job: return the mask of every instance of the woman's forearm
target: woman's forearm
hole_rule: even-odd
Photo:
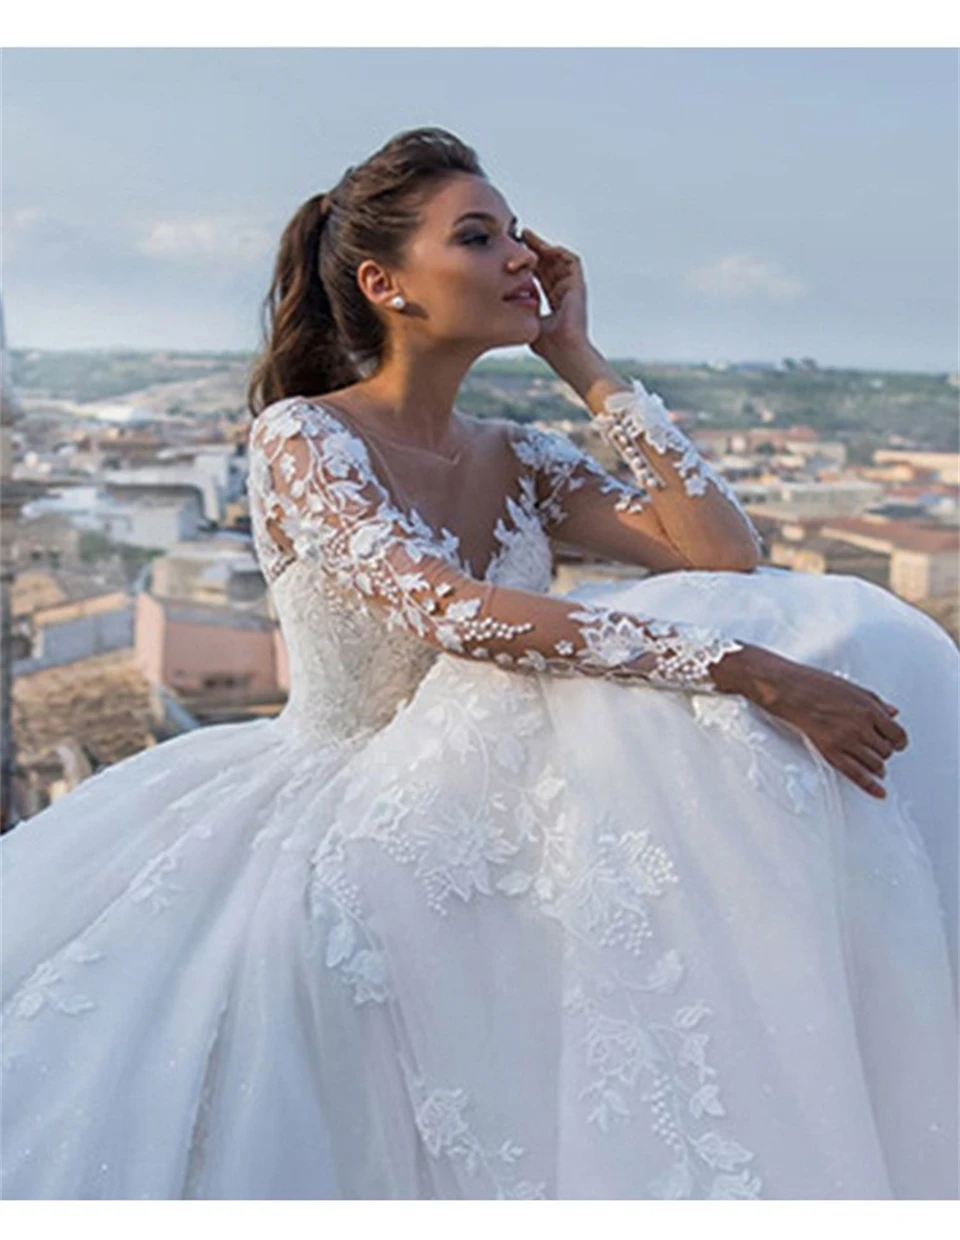
[[[672,543],[694,564],[748,571],[756,567],[762,555],[762,544],[752,523],[727,484],[702,457],[690,439],[668,422],[653,426],[649,435],[638,428],[644,408],[651,410],[651,398],[639,395],[592,345],[586,344],[566,355],[556,372],[574,389],[588,407],[604,437],[627,463],[639,484],[646,488],[659,518]]]

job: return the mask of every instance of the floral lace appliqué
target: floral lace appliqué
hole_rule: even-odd
[[[476,1134],[465,1113],[473,1107],[469,1096],[463,1088],[428,1087],[422,1077],[416,1075],[403,1063],[408,1086],[414,1104],[416,1126],[432,1158],[446,1158],[462,1166],[468,1176],[493,1187],[497,1199],[545,1199],[547,1186],[545,1182],[525,1180],[517,1176],[515,1165],[526,1151],[509,1137],[496,1146],[486,1147]]]
[[[457,562],[456,538],[446,530],[441,542],[416,513],[403,513],[391,501],[372,468],[365,444],[322,407],[295,398],[271,405],[258,417],[251,434],[254,519],[261,540],[271,525],[279,535],[277,556],[267,560],[268,572],[277,572],[293,559],[309,559],[342,588],[355,591],[359,601],[378,610],[387,628],[402,630],[439,649],[465,657],[490,659],[504,667],[524,671],[586,674],[620,680],[642,678],[659,687],[715,692],[708,668],[727,653],[742,648],[740,642],[703,627],[589,606],[578,607],[561,599],[509,589],[470,577]],[[527,515],[522,504],[515,511],[520,531]]]
[[[737,510],[750,534],[757,552],[763,554],[762,538],[726,479],[705,460],[689,437],[670,420],[661,396],[648,392],[640,379],[632,379],[631,390],[611,393],[604,402],[604,409],[594,417],[597,428],[610,445],[626,462],[634,475],[648,491],[666,485],[641,447],[641,441],[661,455],[671,450],[679,454],[674,466],[683,481],[685,493],[694,497],[705,494],[709,483],[715,486]]]

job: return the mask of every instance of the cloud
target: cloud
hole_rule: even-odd
[[[686,282],[698,291],[714,297],[730,300],[796,300],[807,292],[806,284],[788,275],[777,263],[748,254],[734,254],[724,256],[689,273]]]
[[[256,222],[238,215],[207,215],[155,220],[135,239],[135,249],[141,254],[151,258],[178,262],[199,260],[259,263],[272,252],[277,240]]]
[[[4,212],[3,235],[4,258],[20,257],[35,250],[55,250],[58,254],[82,247],[87,238],[83,229],[38,206],[24,206]]]

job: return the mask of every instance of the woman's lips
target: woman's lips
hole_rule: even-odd
[[[531,294],[520,294],[506,299],[506,301],[528,307],[535,308],[539,307],[539,297]]]

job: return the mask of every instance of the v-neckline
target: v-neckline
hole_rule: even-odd
[[[462,445],[453,456],[448,456],[442,453],[398,440],[372,428],[364,427],[375,439],[380,440],[401,451],[412,452],[443,464],[456,465],[463,456],[467,445]],[[339,416],[340,410],[327,404],[326,408],[332,410],[339,421],[344,420]],[[350,426],[351,433],[358,434],[357,430]],[[347,412],[347,416],[353,421],[353,416]],[[454,408],[454,413],[458,415],[459,411]]]
[[[345,423],[333,408],[317,400],[300,397],[305,405],[330,417],[343,432],[360,445],[367,471],[382,492],[390,506],[409,521],[413,520],[431,535],[439,555],[445,559],[447,551],[455,558],[457,568],[475,580],[487,583],[491,572],[503,556],[507,543],[498,532],[502,525],[508,532],[519,532],[511,511],[511,504],[516,504],[526,515],[530,515],[526,504],[527,488],[523,485],[529,476],[526,472],[520,474],[520,498],[507,494],[492,528],[494,547],[482,575],[478,577],[463,559],[460,536],[443,525],[438,533],[414,505],[407,512],[398,503],[375,469],[370,455],[369,446],[361,435]],[[514,452],[514,438],[508,433],[508,444]],[[512,531],[506,528],[512,526]]]

